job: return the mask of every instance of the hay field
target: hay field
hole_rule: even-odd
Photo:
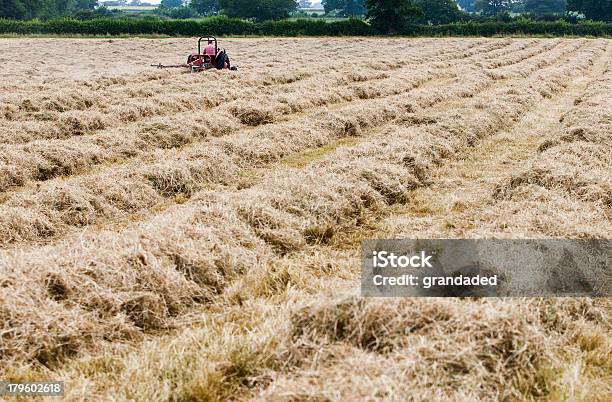
[[[370,238],[609,238],[612,227],[612,41],[604,39],[346,39],[230,39],[221,41],[240,71],[209,71],[199,74],[148,68],[149,63],[178,63],[194,48],[194,39],[0,39],[0,210],[0,380],[66,380],[66,400],[608,400],[612,399],[612,342],[608,299],[359,299],[359,241]]]

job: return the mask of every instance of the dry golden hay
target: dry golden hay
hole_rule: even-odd
[[[575,196],[581,200],[601,204],[606,208],[612,207],[612,179],[610,175],[612,142],[610,136],[612,128],[612,102],[608,96],[612,86],[612,71],[606,70],[602,77],[590,83],[578,102],[574,102],[574,107],[559,120],[565,127],[565,132],[557,137],[543,141],[538,148],[540,154],[531,161],[530,165],[524,172],[510,176],[494,190],[493,197],[497,199],[512,199],[516,193],[518,200],[524,196],[518,187],[537,185],[549,190],[559,189]]]
[[[270,111],[261,109],[248,104],[242,105],[235,105],[230,108],[230,113],[239,119],[241,123],[250,126],[259,126],[259,125],[272,123],[274,120],[274,114]]]
[[[220,372],[218,386],[231,384],[231,392],[257,386],[274,397],[299,386],[304,397],[339,398],[368,391],[350,376],[356,362],[389,380],[387,388],[365,372],[360,376],[390,393],[365,397],[384,397],[403,390],[402,377],[425,398],[433,380],[440,383],[445,396],[482,398],[492,393],[503,399],[546,395],[535,380],[566,344],[589,343],[586,333],[608,319],[609,312],[585,299],[559,301],[397,300],[331,299],[315,293],[324,276],[351,278],[342,265],[317,259],[321,253],[332,253],[336,244],[407,201],[413,189],[430,185],[436,168],[483,140],[509,128],[544,99],[555,99],[578,74],[588,74],[594,62],[610,52],[606,40],[464,39],[390,40],[373,50],[373,61],[394,53],[398,60],[355,65],[355,52],[364,45],[348,39],[322,40],[275,39],[296,54],[295,65],[256,65],[237,76],[219,72],[188,74],[168,71],[128,74],[139,70],[112,56],[108,67],[123,74],[79,81],[66,80],[1,83],[12,92],[0,105],[0,170],[0,288],[0,360],[16,368],[42,364],[52,372],[78,356],[104,353],[109,345],[140,341],[143,335],[166,334],[187,315],[206,306],[217,312],[244,302],[246,312],[257,297],[276,302],[300,286],[320,299],[315,303],[293,309],[285,326],[291,335],[275,344],[274,353],[290,358],[285,372],[252,343],[228,351],[228,361],[211,362]],[[505,214],[529,202],[530,207],[516,213],[535,214],[532,205],[544,202],[561,215],[581,209],[593,220],[610,206],[609,155],[609,73],[593,82],[561,122],[566,130],[551,137],[525,169],[497,187]],[[561,219],[558,227],[529,215],[538,234],[601,236],[601,227],[570,227]],[[332,46],[339,46],[334,65],[314,75],[311,54],[326,54]],[[251,362],[270,364],[276,372],[276,381],[261,379]],[[248,40],[231,40],[245,59],[255,54]],[[151,42],[163,57],[173,53],[174,45]],[[234,312],[225,318],[250,329],[251,322]],[[598,354],[606,344],[594,338]],[[593,108],[596,122],[590,120],[586,108]],[[200,396],[195,386],[184,395]],[[298,257],[295,267],[281,265]],[[253,294],[240,295],[239,289],[252,289]],[[57,74],[70,69],[61,62]],[[136,45],[126,40],[125,52]],[[65,43],[49,39],[50,47]],[[97,74],[90,66],[82,74]]]
[[[524,299],[518,304],[507,300],[449,299],[363,299],[344,297],[323,300],[295,309],[291,317],[291,342],[286,348],[292,363],[299,370],[288,370],[265,391],[264,398],[275,399],[284,396],[313,400],[334,394],[334,398],[391,398],[395,395],[420,395],[415,399],[426,398],[455,399],[465,397],[472,399],[488,399],[492,396],[520,399],[540,398],[549,392],[547,382],[555,360],[554,350],[567,342],[567,333],[579,344],[592,341],[592,347],[605,354],[610,347],[601,337],[588,335],[591,326],[608,316],[607,307],[586,299],[566,299],[554,300]]]
[[[149,292],[143,292],[138,294],[131,294],[129,298],[123,302],[122,309],[129,318],[133,321],[135,325],[143,329],[156,329],[163,328],[165,318],[168,314],[167,309],[162,299],[157,294]]]

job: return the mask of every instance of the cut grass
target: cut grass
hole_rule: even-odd
[[[582,96],[583,102],[566,104],[567,92],[575,93],[575,76],[600,74],[610,46],[606,41],[404,41],[388,40],[379,51],[398,55],[396,62],[355,67],[349,41],[322,43],[288,39],[279,45],[296,53],[296,63],[305,50],[324,53],[339,45],[336,69],[316,75],[298,70],[235,78],[243,94],[238,102],[224,100],[219,107],[248,127],[229,131],[206,142],[184,143],[185,128],[178,118],[160,122],[145,115],[147,139],[159,149],[116,170],[113,162],[88,177],[87,186],[109,203],[85,196],[83,173],[49,182],[62,188],[42,185],[45,191],[26,191],[19,210],[30,215],[36,207],[55,220],[31,220],[9,227],[13,230],[37,229],[39,234],[0,254],[0,315],[5,326],[0,350],[5,378],[61,378],[72,383],[66,398],[167,400],[310,399],[388,399],[411,392],[415,399],[569,399],[608,394],[610,346],[606,335],[610,304],[584,299],[560,300],[366,300],[355,297],[359,274],[358,243],[368,237],[465,235],[487,237],[489,227],[474,223],[491,209],[510,222],[516,197],[533,188],[521,185],[518,194],[503,200],[491,196],[502,175],[521,174],[518,168],[539,145],[525,137],[497,134],[527,128],[521,118],[558,102],[573,111],[566,116],[568,127],[589,124],[588,115],[606,119],[607,98]],[[544,152],[552,152],[581,174],[602,155],[594,152],[591,164],[574,163],[564,150],[568,142],[605,139],[605,126],[591,124],[596,130],[550,142]],[[125,87],[148,94],[146,81],[119,78],[98,84],[123,97]],[[200,79],[190,75],[155,76],[169,92],[182,90],[172,83]],[[164,200],[143,208],[131,198],[145,182],[155,191],[143,201]],[[599,213],[601,190],[580,201],[586,212]],[[569,188],[561,198],[569,206],[577,195],[573,182],[564,182]],[[119,201],[125,210],[124,225],[112,225]],[[314,84],[322,87],[307,98],[294,95]],[[529,232],[542,236],[549,228],[530,223]],[[436,71],[446,70],[462,79],[450,82]],[[33,240],[46,236],[53,242],[39,248]],[[599,233],[602,221],[584,234]],[[99,141],[101,131],[83,135]],[[508,237],[524,233],[508,227]],[[339,89],[353,95],[334,98]],[[562,129],[552,124],[551,138]],[[581,112],[587,103],[595,113]],[[224,81],[213,72],[207,79]],[[7,106],[10,116],[21,113]]]
[[[286,157],[282,160],[282,164],[288,167],[296,168],[300,169],[303,168],[312,162],[323,159],[326,156],[341,147],[349,147],[358,144],[360,140],[358,137],[347,137],[349,138],[344,138],[323,146],[290,155]]]

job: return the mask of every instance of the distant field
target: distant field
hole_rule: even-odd
[[[610,400],[612,344],[610,299],[564,298],[497,298],[360,299],[360,241],[370,238],[609,238],[612,213],[612,178],[610,174],[612,119],[612,41],[605,39],[441,39],[327,38],[227,39],[220,42],[239,71],[208,71],[194,75],[180,69],[156,70],[148,65],[182,63],[195,48],[195,39],[0,39],[0,301],[0,380],[66,380],[66,400],[398,400],[398,394],[418,400]]]

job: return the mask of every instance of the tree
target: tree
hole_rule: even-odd
[[[335,11],[339,11],[339,14],[345,16],[353,16],[364,15],[367,11],[364,5],[364,0],[323,0],[322,3],[326,13],[329,13]]]
[[[326,14],[331,12],[335,10],[341,10],[343,9],[346,2],[346,0],[322,0],[322,2],[321,3],[324,9]]]
[[[462,14],[454,0],[415,0],[415,4],[421,8],[423,15],[417,22],[426,24],[429,23],[436,25],[450,23],[459,20]]]
[[[97,5],[98,1],[96,0],[73,0],[74,2],[72,8],[71,6],[71,11],[88,10],[94,10]]]
[[[98,3],[96,0],[43,0],[42,5],[38,8],[35,16],[38,18],[47,19],[62,16],[71,15],[79,11],[92,11]]]
[[[0,17],[4,18],[15,19],[22,19],[27,18],[28,11],[25,6],[21,0],[0,0]]]
[[[70,15],[74,18],[81,20],[89,20],[98,18],[109,17],[114,13],[104,6],[96,8],[95,10],[79,10],[75,12]]]
[[[343,9],[345,15],[350,16],[355,16],[364,15],[367,11],[364,5],[364,4],[363,0],[347,0],[346,3],[345,7]]]
[[[573,11],[584,15],[588,19],[606,21],[612,21],[612,0],[567,0],[567,4],[566,11]]]
[[[184,6],[180,6],[174,8],[170,10],[168,14],[171,18],[178,19],[184,19],[193,18],[198,16],[198,14],[196,10],[190,7]]]
[[[183,0],[161,0],[160,7],[160,8],[169,9],[180,7],[183,5]]]
[[[457,0],[457,4],[460,6],[462,10],[470,12],[474,11],[474,4],[476,0]]]
[[[477,0],[474,4],[474,9],[480,12],[486,16],[493,16],[504,13],[507,13],[511,11],[512,1],[510,0]]]
[[[417,18],[423,15],[422,10],[414,4],[412,0],[365,0],[364,4],[367,9],[367,17],[371,25],[380,32],[387,34],[395,34],[400,32]]]
[[[212,15],[218,13],[219,9],[220,9],[218,0],[192,0],[188,6],[196,11],[201,15]]]
[[[219,5],[223,13],[230,17],[253,19],[260,21],[269,20],[277,20],[289,17],[290,13],[296,10],[297,4],[295,0],[219,0]]]
[[[566,0],[525,0],[524,5],[524,12],[530,13],[538,15],[551,14],[562,14],[565,10]]]
[[[0,0],[0,17],[14,19],[28,19],[39,18],[46,19],[61,16],[71,15],[77,12],[82,11],[93,10],[97,4],[97,0]]]

